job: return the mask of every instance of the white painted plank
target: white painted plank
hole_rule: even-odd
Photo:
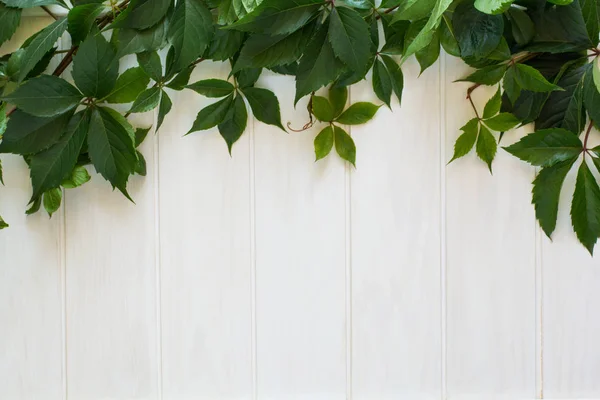
[[[333,153],[325,161],[314,162],[313,139],[324,124],[318,124],[308,131],[286,134],[277,128],[257,122],[255,126],[256,216],[256,292],[258,397],[262,399],[329,400],[346,399],[345,328],[345,208],[344,165]],[[275,91],[279,97],[284,125],[289,121],[294,128],[302,127],[308,120],[305,98],[293,110],[294,83],[291,77],[264,73],[260,85]]]
[[[441,394],[440,237],[440,108],[439,67],[435,65],[418,78],[419,67],[414,59],[403,65],[405,85],[402,108],[394,101],[392,112],[384,105],[370,124],[352,127],[352,135],[357,145],[357,168],[352,173],[352,302],[353,320],[353,399],[439,399]],[[382,104],[373,94],[370,80],[352,87],[351,102],[366,101]]]
[[[204,98],[190,90],[172,94],[174,106],[159,133],[160,149],[160,200],[163,356],[164,399],[250,399],[252,391],[251,335],[250,183],[249,154],[249,131],[234,145],[232,158],[228,153],[226,145],[216,128],[182,137],[191,127],[198,111],[216,100]],[[229,69],[228,65],[205,62],[197,67],[191,82],[210,77],[228,78]]]
[[[31,186],[27,166],[20,156],[2,155],[5,186],[0,186],[0,213],[11,226],[0,233],[0,398],[23,400],[44,398],[50,400],[63,399],[63,312],[62,289],[63,276],[61,231],[62,221],[62,212],[58,212],[51,220],[42,212],[28,217],[24,213],[31,195]],[[52,22],[50,18],[25,18],[13,39],[0,47],[0,54],[4,55],[13,51],[31,35]]]
[[[67,250],[66,257],[67,345],[68,397],[74,399],[158,399],[159,372],[157,314],[155,239],[155,169],[153,131],[140,148],[147,162],[147,177],[135,176],[129,179],[128,192],[137,204],[132,203],[116,190],[89,166],[92,180],[80,188],[66,191],[66,232]],[[144,114],[135,114],[129,118],[135,128],[152,126],[154,117],[152,112]],[[121,60],[121,72],[131,65],[132,58]]]
[[[530,398],[535,396],[536,308],[535,283],[535,228],[531,194],[532,168],[500,149],[493,165],[494,175],[490,175],[485,164],[476,158],[474,152],[448,166],[446,171],[447,317],[447,387],[449,400],[469,395],[481,398],[523,397]],[[460,127],[475,115],[464,96],[469,83],[451,83],[470,71],[459,59],[447,55],[446,91],[446,154],[449,161]],[[481,87],[475,93],[480,113],[486,101],[495,91],[491,88]],[[523,129],[505,134],[502,145],[510,144],[525,133]]]

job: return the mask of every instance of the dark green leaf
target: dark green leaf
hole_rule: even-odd
[[[369,26],[357,12],[349,8],[341,7],[334,7],[331,12],[329,25],[328,38],[335,55],[353,71],[366,71],[367,64],[370,55],[371,43],[369,35]]]
[[[539,130],[524,137],[518,142],[504,149],[510,153],[524,161],[536,166],[550,166],[562,161],[575,157],[582,152],[583,146],[577,135],[564,129],[558,128],[550,128],[552,129]]]
[[[407,0],[400,2],[397,10],[394,14],[392,21],[407,20],[414,21],[422,19],[427,17],[431,14],[436,3],[436,0]]]
[[[232,107],[227,112],[223,121],[218,124],[218,128],[221,135],[227,144],[229,152],[231,155],[232,146],[241,136],[246,128],[247,120],[247,111],[242,96],[236,96]]]
[[[440,44],[439,35],[436,31],[433,35],[432,39],[428,45],[414,54],[421,68],[420,73],[421,74],[428,68],[436,62],[439,56],[440,52]]]
[[[595,121],[600,121],[600,94],[594,82],[593,77],[593,69],[588,67],[586,72],[584,76],[583,89],[583,99],[585,107],[591,119]]]
[[[356,166],[356,147],[354,142],[350,135],[346,132],[339,126],[333,125],[335,144],[336,151],[341,158],[349,162],[354,166]]]
[[[531,19],[526,12],[520,9],[516,8],[510,8],[507,14],[511,27],[511,31],[513,36],[515,40],[519,45],[523,46],[530,42],[533,38],[535,34],[535,28],[533,23]]]
[[[84,166],[76,166],[67,177],[62,181],[61,186],[66,189],[70,189],[79,187],[88,182],[91,178],[87,170]]]
[[[146,176],[147,172],[146,160],[145,159],[142,153],[138,151],[136,151],[138,161],[135,168],[135,173],[141,176]]]
[[[229,109],[233,102],[233,96],[229,96],[221,100],[206,107],[199,112],[193,125],[188,134],[195,131],[204,130],[209,129],[221,123],[226,116]]]
[[[512,104],[515,104],[521,93],[521,88],[516,78],[516,69],[514,66],[507,69],[504,76],[503,85],[505,92]]]
[[[193,66],[185,69],[175,76],[166,86],[171,89],[179,91],[184,89],[187,85],[189,81],[191,74],[193,71]]]
[[[133,29],[117,29],[113,37],[116,41],[117,51],[118,58],[128,54],[132,54],[147,51],[154,51],[163,48],[166,42],[168,24],[168,20],[166,17],[162,22],[151,28],[141,31]]]
[[[102,4],[90,3],[91,4],[80,5],[75,7],[69,11],[67,19],[68,19],[68,31],[74,44],[78,44],[86,38],[95,24],[96,18],[102,13],[105,8]]]
[[[157,82],[161,81],[163,74],[162,66],[160,58],[158,54],[154,51],[152,52],[143,52],[137,54],[137,59],[138,63],[145,73],[152,79]]]
[[[596,0],[579,0],[584,21],[588,36],[592,44],[597,44],[599,37],[600,15],[600,3]]]
[[[497,115],[484,121],[485,125],[493,131],[502,132],[508,131],[516,126],[520,123],[520,120],[513,115],[509,113],[501,113]]]
[[[451,55],[456,57],[460,57],[460,48],[452,30],[447,19],[444,16],[444,22],[440,26],[440,41],[443,48],[447,53]]]
[[[516,81],[521,88],[535,92],[549,92],[555,90],[562,90],[561,88],[547,81],[541,73],[533,67],[523,64],[515,64],[514,68]]]
[[[372,82],[373,90],[379,99],[385,103],[390,108],[390,103],[392,91],[392,81],[387,69],[383,63],[376,59],[373,67],[373,71]]]
[[[333,110],[334,118],[341,114],[346,105],[348,97],[348,91],[347,87],[340,87],[332,86],[329,90],[328,98]]]
[[[162,20],[173,3],[172,0],[133,0],[128,7],[126,12],[114,23],[113,27],[126,28],[131,28],[143,30],[152,27]]]
[[[35,199],[33,203],[31,204],[30,208],[25,211],[26,215],[30,215],[34,214],[38,212],[41,206],[42,201],[42,197],[38,197],[40,198]]]
[[[281,123],[280,108],[278,100],[274,93],[266,89],[249,87],[242,90],[252,110],[252,112],[255,118],[264,123],[276,126],[285,131]]]
[[[475,8],[471,2],[463,2],[458,5],[454,12],[452,21],[453,29],[461,51],[461,57],[473,57],[477,59],[483,58],[489,55],[499,44],[502,37],[504,26],[502,15],[491,15],[483,13]]]
[[[484,13],[489,14],[500,14],[506,11],[515,0],[475,0],[475,8]]]
[[[19,25],[21,17],[21,9],[8,7],[1,3],[0,4],[0,45],[10,39],[16,31]]]
[[[328,99],[324,97],[318,96],[312,96],[312,112],[315,117],[319,120],[325,122],[329,122],[333,120],[334,116],[334,111]]]
[[[134,67],[127,70],[121,75],[119,76],[111,93],[106,97],[106,101],[110,103],[129,103],[135,100],[141,92],[145,90],[149,82],[149,76],[139,67]]]
[[[130,200],[126,187],[129,176],[134,173],[138,161],[134,144],[133,130],[125,118],[115,111],[109,108],[97,107],[92,113],[88,137],[88,149],[91,160],[97,172],[123,193]]]
[[[491,132],[483,125],[480,125],[480,129],[476,145],[476,152],[479,158],[487,164],[491,174],[492,171],[492,162],[495,157],[497,149],[497,144],[495,139]]]
[[[384,28],[385,39],[385,43],[381,49],[380,53],[399,55],[403,53],[405,46],[405,39],[408,31],[412,24],[408,21],[400,21],[393,23],[388,23],[386,18],[383,16],[381,20]],[[416,35],[419,32],[415,32]]]
[[[217,61],[223,61],[233,57],[238,51],[243,42],[244,34],[245,33],[233,30],[220,29],[223,27],[218,27],[215,30],[206,58]]]
[[[157,130],[160,128],[164,120],[164,118],[170,111],[172,107],[172,102],[166,91],[162,90],[161,89],[161,94],[159,106],[159,110],[157,120]]]
[[[536,177],[533,183],[533,197],[532,202],[535,206],[536,217],[545,234],[550,238],[555,228],[556,224],[558,209],[560,193],[563,183],[567,174],[578,157],[576,157],[557,163],[552,166],[543,168]]]
[[[363,124],[367,122],[373,118],[380,106],[367,102],[358,102],[353,104],[336,119],[336,122],[346,125],[356,125]]]
[[[234,90],[234,86],[229,82],[224,80],[216,79],[209,79],[196,82],[186,86],[187,88],[191,89],[200,94],[207,97],[216,98],[224,97],[230,95]]]
[[[36,36],[26,48],[21,60],[18,79],[20,81],[24,80],[30,72],[53,46],[66,30],[67,26],[67,18],[62,18],[49,25],[37,34]]]
[[[62,201],[62,190],[59,188],[51,189],[44,193],[43,198],[43,204],[44,208],[50,217],[59,209]]]
[[[401,69],[391,57],[382,54],[382,59],[389,73],[391,78],[392,86],[394,92],[397,98],[400,104],[402,100],[403,82],[403,74]]]
[[[322,130],[314,139],[314,147],[316,159],[315,162],[325,157],[330,153],[334,143],[334,134],[333,129],[331,124]]]
[[[500,88],[499,88],[491,99],[486,103],[483,114],[483,118],[486,119],[490,118],[496,115],[500,110],[502,101],[501,96]]]
[[[9,224],[6,223],[0,215],[0,230],[4,229],[9,227]]]
[[[134,102],[129,112],[132,113],[141,113],[149,111],[155,108],[159,105],[160,99],[161,89],[158,87],[152,87],[141,92]]]
[[[135,148],[139,147],[146,137],[151,128],[151,127],[147,128],[137,128],[134,133],[135,139]]]
[[[585,161],[580,166],[577,176],[575,190],[572,203],[571,212],[572,224],[575,232],[579,240],[588,250],[593,256],[593,250],[598,237],[600,236],[600,189],[595,179]]]
[[[479,122],[477,118],[473,118],[464,125],[461,129],[463,132],[458,138],[455,143],[454,148],[454,154],[452,158],[449,163],[468,154],[474,146],[477,139],[479,127]]]
[[[55,0],[2,0],[2,3],[10,7],[23,8],[30,8],[49,5],[58,4],[59,2]]]
[[[36,117],[17,110],[11,116],[8,122],[6,130],[0,143],[0,153],[11,153],[24,155],[37,153],[48,148],[59,140],[65,131],[68,123],[72,115],[72,111],[64,114],[52,117]]]
[[[205,50],[210,43],[214,32],[211,13],[201,0],[182,0],[178,2],[169,27],[168,34],[169,41],[174,49],[174,59],[173,63],[175,70],[179,71],[187,67],[199,57]]]
[[[258,68],[247,68],[249,69],[244,69],[234,74],[239,88],[243,89],[244,88],[253,86],[256,82],[262,73],[262,69]]]
[[[436,3],[426,24],[407,47],[404,54],[404,59],[415,53],[425,47],[433,39],[433,34],[439,26],[443,14],[448,8],[452,2],[452,0],[436,0]]]
[[[73,68],[72,75],[76,85],[82,92],[86,96],[98,98],[102,98],[108,95],[115,86],[118,74],[119,63],[112,45],[107,42],[101,34],[96,34],[90,36],[83,42],[73,60]]]
[[[86,112],[79,112],[73,116],[69,123],[65,133],[58,142],[46,150],[31,157],[30,166],[30,172],[33,189],[32,200],[39,197],[45,192],[51,189],[58,187],[65,178],[71,173],[74,168],[83,145],[86,139],[90,122],[90,115]]]
[[[502,64],[500,65],[494,65],[481,68],[477,70],[465,78],[458,80],[459,81],[465,81],[477,83],[487,85],[493,85],[499,82],[502,78],[507,70],[506,65]]]

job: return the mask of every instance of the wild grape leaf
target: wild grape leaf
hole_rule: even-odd
[[[333,111],[335,117],[339,116],[345,107],[348,97],[348,91],[347,87],[342,87],[332,86],[329,90],[328,95],[329,101],[332,107]]]
[[[34,214],[38,212],[41,206],[42,201],[42,197],[40,195],[40,197],[34,200],[29,209],[27,209],[25,213],[26,215],[30,215]]]
[[[320,133],[314,138],[315,162],[327,156],[331,151],[333,147],[334,141],[334,134],[333,130],[332,125],[330,125],[321,130]]]
[[[441,45],[446,52],[451,55],[455,57],[460,57],[460,48],[457,40],[452,30],[449,26],[448,20],[444,17],[444,22],[441,23],[439,29],[440,37],[440,41]]]
[[[174,57],[173,64],[176,71],[182,70],[197,59],[203,53],[210,43],[214,32],[211,13],[202,1],[194,0],[180,0],[177,4],[170,23],[168,33],[168,39],[174,49]]]
[[[222,122],[218,123],[218,128],[221,135],[227,144],[229,153],[231,154],[232,146],[241,136],[246,128],[247,120],[247,110],[242,97],[238,95],[235,98],[233,102],[233,106],[228,110]]]
[[[205,57],[212,60],[219,61],[223,61],[233,57],[239,50],[245,36],[243,32],[232,30],[226,30],[221,26],[217,26],[209,48]]]
[[[402,101],[402,94],[404,81],[403,80],[403,74],[401,69],[392,58],[386,55],[382,55],[381,57],[390,75],[391,80],[392,84],[392,88],[398,100],[400,105]]]
[[[171,0],[132,0],[126,11],[120,15],[113,25],[114,28],[132,28],[141,30],[150,28],[160,22],[174,2]]]
[[[585,107],[591,119],[595,121],[600,121],[600,94],[594,82],[593,77],[593,71],[591,64],[586,66],[586,71],[583,80],[583,99]]]
[[[524,161],[528,162],[533,165],[546,167],[551,166],[559,162],[567,160],[577,156],[583,151],[583,145],[577,135],[571,132],[561,128],[551,128],[534,132],[525,136],[518,142],[503,149]]]
[[[446,11],[452,2],[452,0],[437,0],[428,20],[424,27],[406,49],[402,60],[404,60],[429,44],[433,37],[433,34],[440,24],[443,13]]]
[[[600,3],[596,0],[579,0],[581,7],[582,14],[587,32],[592,44],[597,44],[600,35],[599,31],[600,27]]]
[[[129,103],[134,101],[138,97],[140,93],[146,89],[150,80],[147,74],[143,71],[141,67],[133,67],[123,72],[118,78],[115,85],[110,94],[106,97],[106,101],[110,103]]]
[[[425,18],[430,15],[434,8],[437,0],[407,0],[400,2],[399,6],[393,16],[392,23],[398,21],[405,20],[416,21]]]
[[[9,224],[5,222],[5,221],[0,215],[0,230],[4,229],[9,227]]]
[[[349,162],[354,166],[356,166],[356,147],[354,142],[351,136],[347,132],[337,125],[333,125],[334,135],[334,139],[336,151],[341,158]]]
[[[577,176],[575,190],[572,202],[571,211],[572,224],[575,232],[579,240],[588,250],[593,255],[594,246],[600,234],[600,189],[585,160],[579,168]]]
[[[336,119],[336,122],[346,125],[356,125],[363,124],[367,122],[372,119],[378,110],[380,106],[367,102],[358,102],[353,104]]]
[[[233,96],[231,95],[204,108],[199,112],[193,125],[189,132],[187,134],[200,130],[204,130],[209,129],[221,123],[224,119],[233,102]]]
[[[166,17],[163,21],[151,28],[141,31],[133,29],[127,29],[123,28],[115,30],[113,34],[113,40],[116,44],[117,51],[117,55],[119,58],[125,55],[130,54],[138,53],[146,51],[153,51],[158,50],[164,47],[166,43],[168,23],[168,19]]]
[[[16,31],[19,25],[21,17],[21,9],[8,7],[1,3],[0,4],[0,45],[10,39]]]
[[[134,133],[135,139],[135,146],[136,148],[140,146],[143,142],[147,136],[151,128],[151,127],[147,128],[137,128]]]
[[[133,130],[125,118],[112,109],[97,106],[92,112],[88,136],[88,149],[91,160],[97,171],[116,188],[120,190],[127,198],[131,200],[126,188],[129,176],[133,174],[138,160],[134,144]]]
[[[31,70],[32,71],[38,63],[54,45],[66,30],[67,26],[67,18],[62,18],[52,23],[37,34],[25,49],[25,51],[21,59],[18,80],[21,81],[25,79]]]
[[[477,118],[473,118],[464,125],[461,129],[463,132],[458,138],[455,143],[454,148],[454,154],[452,158],[448,163],[448,164],[452,162],[457,159],[462,157],[469,153],[475,144],[478,134],[479,126],[479,122]]]
[[[6,96],[2,97],[2,100],[14,105],[29,114],[41,117],[50,117],[61,114],[76,107],[83,98],[80,92],[69,83],[61,78],[50,75],[43,75],[28,80],[13,92]]]
[[[74,44],[78,44],[84,40],[87,37],[95,23],[96,18],[106,9],[102,4],[91,3],[89,4],[80,5],[73,8],[69,11],[67,19],[68,21],[68,31]]]
[[[501,14],[509,9],[514,0],[475,0],[474,6],[478,10],[483,13],[490,14]]]
[[[161,94],[161,89],[156,86],[151,88],[147,89],[140,93],[134,102],[129,112],[132,113],[141,113],[149,111],[155,108],[159,105]]]
[[[101,34],[90,35],[82,44],[73,59],[73,68],[72,75],[75,83],[85,96],[98,98],[102,98],[110,94],[117,80],[119,64],[115,51],[111,44],[107,42]]]
[[[331,12],[329,25],[328,38],[335,55],[353,71],[366,71],[366,67],[370,55],[371,43],[369,35],[369,26],[357,12],[349,8],[341,7],[334,7]]]
[[[555,228],[557,218],[560,194],[565,177],[577,159],[577,156],[563,161],[559,162],[549,167],[542,168],[533,183],[533,195],[532,202],[535,207],[536,217],[545,234],[550,238]]]
[[[242,90],[252,110],[254,117],[260,121],[267,124],[276,126],[285,131],[284,127],[282,125],[281,121],[279,101],[278,100],[274,93],[269,90],[260,88],[248,87]]]
[[[159,108],[157,119],[156,131],[158,131],[162,124],[166,115],[169,113],[172,107],[172,102],[166,91],[162,90],[161,89]]]
[[[499,87],[495,94],[489,99],[484,108],[483,117],[485,119],[491,118],[497,114],[500,110],[502,102],[502,97],[501,92]]]
[[[138,161],[135,168],[135,173],[141,176],[146,176],[147,172],[147,166],[146,161],[143,155],[140,151],[136,150],[136,154],[138,159]]]
[[[390,108],[390,103],[392,91],[392,83],[391,78],[384,64],[380,60],[375,60],[373,68],[372,84],[374,92],[380,100],[384,102]]]
[[[495,157],[497,150],[497,144],[495,139],[491,132],[483,125],[480,125],[479,135],[478,136],[476,146],[476,152],[479,158],[487,164],[489,169],[490,173],[492,173],[492,163]]]
[[[511,113],[500,113],[500,114],[485,120],[484,123],[487,127],[494,131],[500,132],[504,132],[509,130],[513,128],[519,124],[520,120]]]
[[[59,188],[55,188],[49,190],[43,194],[43,205],[50,218],[51,218],[54,213],[59,209],[62,201],[62,190]]]
[[[204,96],[212,98],[218,98],[227,96],[234,92],[234,86],[229,82],[224,80],[216,79],[206,79],[187,85],[186,87]]]
[[[405,44],[408,45],[405,41],[406,35],[413,25],[408,21],[388,22],[385,15],[380,19],[384,29],[385,42],[379,53],[395,55],[400,55],[404,52]],[[413,37],[417,35],[419,31],[414,33]]]
[[[90,113],[81,111],[74,115],[69,122],[65,134],[61,137],[59,141],[46,150],[32,156],[29,165],[32,184],[33,188],[33,192],[31,201],[39,197],[48,190],[58,187],[61,183],[72,171],[76,163],[83,145],[86,139],[90,122]]]
[[[137,54],[137,59],[138,63],[142,69],[150,78],[156,82],[162,81],[163,72],[160,57],[156,51],[151,52],[143,52]]]
[[[452,20],[453,29],[461,51],[461,57],[473,57],[476,59],[480,59],[489,55],[499,44],[503,34],[504,26],[503,17],[500,15],[491,15],[483,13],[475,8],[471,2],[462,2],[456,8]]]
[[[166,86],[171,89],[179,91],[183,90],[188,84],[192,73],[194,68],[192,67],[188,67],[176,75]]]
[[[87,169],[83,166],[75,166],[71,172],[61,183],[61,186],[67,189],[71,189],[79,187],[88,182],[91,178]]]
[[[422,49],[416,52],[415,56],[420,66],[420,74],[424,73],[423,72],[437,61],[440,53],[440,44],[439,35],[437,31],[433,35],[433,37],[429,44]]]
[[[535,92],[548,92],[556,90],[562,90],[561,88],[547,81],[545,77],[537,70],[529,65],[521,64],[515,64],[514,68],[515,78],[519,86],[523,89]]]
[[[334,116],[334,111],[328,99],[324,97],[320,96],[312,96],[312,114],[320,121],[325,122],[329,122],[333,120]]]
[[[526,12],[520,9],[516,8],[510,8],[507,13],[507,17],[510,24],[512,34],[515,40],[519,45],[523,46],[529,43],[533,38],[535,34],[535,27],[531,19]]]
[[[466,77],[462,79],[457,80],[457,82],[464,81],[472,82],[481,84],[486,85],[493,85],[499,82],[503,77],[507,69],[506,65],[502,64],[498,65],[493,65],[481,68]]]

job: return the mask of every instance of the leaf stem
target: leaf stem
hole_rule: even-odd
[[[583,146],[583,153],[584,151],[583,157],[585,158],[586,153],[588,152],[588,148],[587,147],[588,141],[594,121],[592,120],[590,120],[588,127],[585,134]]]
[[[55,15],[52,12],[47,6],[41,6],[42,9],[51,17],[55,20],[56,20],[60,19]]]
[[[477,84],[473,86],[467,91],[467,98],[469,101],[471,105],[478,120],[480,120],[481,119],[474,103],[471,96],[471,92],[475,89],[481,85]]]
[[[388,14],[397,9],[400,5],[399,5],[386,9],[384,12],[383,10],[383,14]],[[376,17],[377,20],[381,19],[382,17],[380,13],[378,13],[378,15]]]

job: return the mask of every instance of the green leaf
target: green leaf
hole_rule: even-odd
[[[477,139],[479,126],[479,122],[477,118],[473,118],[464,125],[461,129],[463,132],[458,138],[455,143],[454,148],[454,154],[452,158],[448,163],[448,164],[452,162],[457,159],[462,157],[469,153],[475,144]]]
[[[62,190],[59,188],[51,189],[44,193],[43,198],[43,205],[46,211],[50,217],[59,209],[62,201]]]
[[[233,57],[239,50],[244,38],[244,33],[239,31],[222,29],[224,27],[217,26],[215,30],[213,38],[211,42],[210,47],[205,57],[215,61],[224,61]]]
[[[356,125],[363,124],[367,122],[373,118],[380,106],[367,102],[358,102],[353,104],[336,119],[336,122],[346,125]]]
[[[113,38],[116,42],[117,52],[117,56],[121,57],[128,54],[132,54],[147,51],[154,51],[163,48],[166,42],[168,23],[168,18],[165,18],[162,22],[151,28],[141,31],[133,29],[117,29],[113,35]]]
[[[134,133],[135,139],[135,146],[136,148],[140,146],[142,144],[151,128],[151,127],[147,128],[137,128]]]
[[[431,14],[436,3],[436,0],[408,0],[400,2],[399,6],[396,11],[393,15],[392,23],[397,21],[404,20],[416,21],[425,18]]]
[[[161,61],[157,51],[152,52],[143,52],[137,54],[137,59],[138,63],[145,73],[153,80],[157,82],[161,81],[163,74]]]
[[[428,68],[436,62],[439,56],[440,52],[440,44],[439,35],[437,31],[433,35],[433,37],[429,44],[422,49],[416,52],[415,56],[421,68],[420,73],[421,74]]]
[[[334,7],[331,12],[329,25],[328,38],[335,55],[353,71],[365,71],[367,66],[370,54],[371,43],[369,35],[369,26],[361,16],[357,12],[352,9],[343,7]]]
[[[502,97],[501,92],[499,87],[493,97],[486,103],[483,114],[483,118],[486,119],[490,118],[496,115],[500,110],[502,102]]]
[[[503,87],[507,96],[512,104],[515,104],[521,93],[521,88],[516,78],[516,69],[514,66],[507,69],[503,81]]]
[[[185,87],[191,89],[200,94],[207,97],[214,98],[218,98],[227,96],[234,92],[234,86],[229,82],[224,80],[216,79],[208,79],[195,82]]]
[[[483,13],[490,14],[501,14],[509,9],[514,0],[475,0],[474,6],[478,10]]]
[[[242,89],[248,87],[254,86],[259,77],[262,72],[262,69],[256,68],[247,68],[249,69],[244,69],[234,74],[238,87]]]
[[[348,88],[344,86],[342,87],[333,86],[329,88],[328,98],[333,110],[334,116],[335,117],[339,116],[345,107],[348,97]]]
[[[335,144],[336,151],[341,158],[349,162],[354,166],[356,166],[356,147],[352,137],[339,126],[333,125]]]
[[[172,107],[172,102],[165,90],[161,90],[161,94],[159,106],[159,110],[157,118],[157,131],[161,126],[163,122],[165,117],[170,111]]]
[[[117,112],[109,108],[97,107],[92,113],[88,136],[88,149],[91,161],[98,172],[115,187],[121,191],[127,198],[131,200],[126,188],[129,176],[134,173],[137,162],[137,158],[131,126],[124,117]]]
[[[201,0],[180,0],[177,4],[171,20],[168,32],[169,41],[174,49],[174,59],[173,63],[175,70],[179,71],[185,68],[197,59],[206,49],[210,43],[214,32],[211,13]]]
[[[77,53],[73,59],[73,68],[72,75],[75,83],[84,95],[97,98],[102,98],[108,95],[115,86],[118,74],[119,63],[112,45],[107,42],[101,34],[96,34],[88,37],[81,45]]]
[[[487,164],[491,174],[492,171],[492,162],[495,157],[497,150],[497,144],[495,139],[491,132],[484,126],[480,124],[480,131],[477,139],[476,148],[476,152],[479,158]]]
[[[380,61],[376,58],[373,68],[372,82],[373,90],[377,97],[382,101],[389,107],[391,107],[390,103],[392,91],[392,80],[385,65]]]
[[[600,236],[600,189],[595,179],[585,161],[580,166],[577,176],[575,190],[572,202],[571,211],[572,224],[575,232],[579,240],[588,250],[593,256],[593,250],[598,237]]]
[[[557,163],[552,166],[543,168],[536,177],[533,183],[533,197],[532,202],[535,206],[536,217],[545,234],[550,238],[555,228],[557,218],[560,194],[565,177],[578,157],[576,157]]]
[[[440,26],[440,41],[443,48],[447,53],[451,55],[456,57],[460,57],[460,48],[452,30],[447,19],[444,16],[444,22]]]
[[[385,16],[381,18],[381,19],[384,30],[385,38],[385,43],[381,49],[380,53],[389,54],[400,55],[403,53],[405,46],[405,41],[408,30],[414,25],[407,21],[401,21],[393,23],[388,23]],[[413,38],[419,32],[417,31],[413,34]]]
[[[334,141],[334,131],[331,124],[322,130],[314,139],[314,147],[316,159],[315,162],[327,156],[331,151],[333,147]]]
[[[281,121],[279,101],[278,100],[274,93],[266,89],[250,87],[242,89],[243,94],[245,95],[252,110],[254,117],[260,121],[267,124],[276,126],[285,131],[284,127],[282,125]]]
[[[326,40],[327,36],[327,26],[323,25],[317,32],[305,50],[304,54],[300,60],[296,77],[296,89],[295,104],[301,98],[310,93],[334,81],[340,74],[342,66],[341,62],[336,58],[332,49],[330,42]]]
[[[247,110],[242,97],[238,95],[233,102],[233,106],[228,110],[223,121],[218,124],[218,128],[221,135],[227,144],[229,152],[231,155],[232,146],[241,136],[246,128],[247,120]]]
[[[328,99],[324,97],[318,96],[312,96],[312,113],[319,121],[328,122],[332,121],[334,117],[334,111]]]
[[[54,45],[66,30],[67,26],[67,18],[63,18],[56,21],[40,31],[26,48],[21,60],[18,78],[19,81],[24,80],[27,76],[35,67],[38,63]]]
[[[2,3],[10,7],[23,8],[30,8],[49,5],[58,4],[59,2],[55,0],[2,0]]]
[[[91,178],[87,170],[84,166],[75,166],[69,175],[62,181],[61,186],[67,189],[71,189],[79,187],[88,182]]]
[[[136,152],[138,159],[138,163],[136,164],[135,173],[141,176],[146,176],[147,172],[147,168],[146,161],[142,153],[138,151],[136,151]]]
[[[30,215],[34,214],[38,212],[41,206],[42,201],[42,197],[38,197],[40,198],[35,199],[30,208],[25,211],[26,215]]]
[[[535,92],[548,92],[556,90],[562,90],[561,88],[547,81],[541,73],[533,67],[523,64],[515,64],[514,68],[516,81],[522,89],[529,90]]]
[[[25,155],[37,153],[48,148],[52,145],[57,142],[64,132],[73,113],[70,112],[52,117],[36,117],[17,110],[11,116],[8,122],[6,130],[0,143],[0,153],[11,153]]]
[[[7,96],[1,98],[2,100],[14,105],[20,109],[32,115],[43,117],[49,117],[61,114],[77,106],[83,97],[78,90],[66,81],[55,76],[47,75],[43,75],[28,80],[16,90]]]
[[[503,34],[504,26],[503,17],[500,15],[491,15],[483,13],[478,10],[469,2],[463,2],[458,5],[453,15],[452,23],[453,29],[461,51],[461,57],[472,57],[476,59],[480,59],[489,55],[500,43]]]
[[[106,98],[107,103],[129,103],[134,101],[138,97],[140,93],[146,89],[150,80],[147,74],[143,71],[141,67],[133,67],[122,73],[118,78],[115,85],[110,94]]]
[[[582,14],[585,24],[585,25],[589,38],[594,45],[597,44],[600,33],[599,34],[600,18],[600,3],[596,0],[579,0],[581,7]]]
[[[193,71],[193,67],[188,67],[175,76],[166,86],[171,89],[179,91],[183,90],[189,82],[190,76]]]
[[[89,4],[80,5],[73,8],[69,11],[67,19],[68,21],[68,31],[74,44],[78,44],[86,38],[95,24],[96,19],[105,9],[104,5],[95,3],[91,3]]]
[[[242,31],[278,35],[291,33],[301,28],[313,19],[317,11],[323,3],[321,0],[296,0],[292,1],[280,0],[264,0],[251,12],[246,15],[235,23],[224,27],[224,29],[234,29]]]
[[[21,9],[8,7],[1,3],[0,4],[0,45],[10,39],[16,31],[19,25],[21,17]]]
[[[508,131],[516,126],[520,123],[520,120],[511,113],[500,113],[500,114],[485,120],[485,125],[493,131],[502,132]]]
[[[429,44],[433,37],[433,34],[440,24],[443,13],[446,11],[452,2],[452,0],[437,0],[434,8],[427,22],[423,28],[406,49],[402,60],[404,60]]]
[[[60,185],[63,180],[70,174],[75,166],[88,133],[90,121],[90,115],[86,112],[79,112],[73,116],[68,125],[65,134],[61,137],[59,141],[48,149],[31,157],[30,166],[30,172],[33,189],[32,200],[39,197],[45,192]]]
[[[524,137],[518,142],[504,149],[510,153],[524,161],[536,166],[550,166],[577,156],[583,151],[583,145],[577,136],[571,132],[560,128],[550,128],[552,129],[539,130]]]
[[[141,113],[149,111],[155,108],[159,105],[160,99],[161,89],[158,87],[152,87],[141,92],[134,102],[129,112],[132,113]]]
[[[402,102],[403,80],[403,74],[401,69],[391,57],[386,55],[382,55],[381,57],[390,75],[391,80],[392,84],[392,88],[398,100],[399,104]]]
[[[526,12],[520,9],[516,8],[509,8],[507,15],[508,19],[510,22],[512,34],[515,40],[519,45],[523,46],[529,43],[534,38],[535,34],[535,27],[531,19]]]
[[[133,0],[128,7],[126,12],[121,14],[124,16],[120,18],[114,23],[113,27],[125,28],[131,28],[143,30],[152,27],[162,20],[173,3],[172,0]]]
[[[188,134],[196,131],[209,129],[221,123],[225,118],[229,109],[233,102],[233,96],[229,96],[221,100],[206,107],[199,112],[193,125]]]
[[[583,99],[585,107],[591,119],[595,121],[600,121],[600,94],[594,82],[593,77],[593,68],[589,68],[592,65],[590,65],[585,73],[583,85]]]

